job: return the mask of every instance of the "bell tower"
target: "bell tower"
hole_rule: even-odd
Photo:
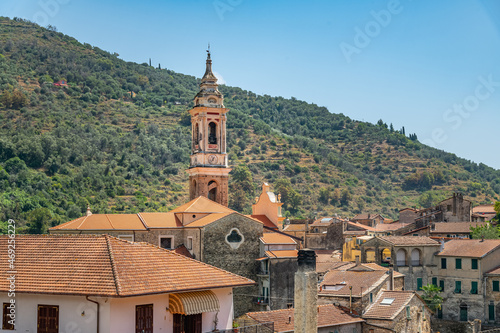
[[[212,61],[210,57],[210,50],[207,50],[206,70],[200,84],[200,90],[194,100],[195,107],[189,111],[191,116],[192,130],[192,150],[190,158],[190,166],[188,170],[190,186],[190,200],[200,196],[204,196],[224,206],[228,206],[228,175],[231,170],[228,166],[228,158],[226,148],[226,122],[228,109],[223,106],[223,96],[218,90],[217,78],[212,72]]]

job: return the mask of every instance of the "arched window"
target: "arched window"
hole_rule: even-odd
[[[411,253],[411,265],[414,266],[421,266],[421,259],[420,250],[418,249],[413,249]]]
[[[194,141],[194,144],[197,145],[199,144],[199,125],[200,124],[196,123],[194,129],[193,137]]]
[[[217,137],[216,132],[217,126],[215,122],[210,122],[209,125],[209,136],[208,138],[209,144],[217,144]]]
[[[208,198],[213,201],[216,201],[217,195],[217,183],[213,180],[208,183]]]
[[[397,266],[407,266],[406,259],[406,251],[403,249],[399,249],[396,254],[396,262]]]

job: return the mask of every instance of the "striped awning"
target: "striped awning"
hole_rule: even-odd
[[[205,312],[217,312],[220,308],[218,299],[216,295],[211,291],[199,291],[197,292],[191,292],[172,294],[169,295],[169,311],[173,314],[177,314],[190,315],[197,314]]]

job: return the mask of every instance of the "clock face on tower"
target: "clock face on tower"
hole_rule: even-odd
[[[208,159],[209,164],[213,164],[211,165],[217,164],[218,160],[217,156],[215,155],[210,155],[209,154]]]

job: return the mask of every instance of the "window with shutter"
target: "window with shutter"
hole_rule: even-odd
[[[59,323],[59,306],[49,305],[38,305],[37,329],[37,333],[58,333]]]
[[[149,304],[145,305],[136,305],[136,333],[153,333],[153,304]]]

